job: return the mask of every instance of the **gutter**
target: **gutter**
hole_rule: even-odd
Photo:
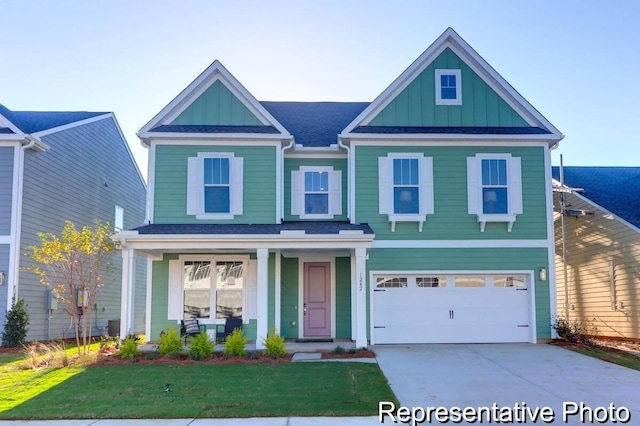
[[[355,166],[351,151],[351,147],[345,144],[342,135],[338,135],[338,147],[343,149],[347,151],[347,218],[350,223],[356,223],[355,218],[355,209],[352,204],[352,200],[355,200]]]

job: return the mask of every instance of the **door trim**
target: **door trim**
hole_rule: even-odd
[[[304,319],[303,314],[304,292],[304,264],[310,262],[325,262],[329,263],[330,287],[331,294],[330,299],[331,334],[330,337],[335,339],[336,333],[336,311],[335,307],[336,303],[335,263],[335,257],[309,255],[298,257],[298,334],[298,338],[304,338]]]

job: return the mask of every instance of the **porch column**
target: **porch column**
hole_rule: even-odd
[[[269,257],[268,249],[265,248],[257,249],[257,324],[256,349],[264,349],[264,340],[266,339],[268,331],[268,255]]]
[[[135,277],[136,267],[135,250],[130,249],[123,246],[122,251],[122,286],[121,293],[120,338],[124,339],[128,334],[133,333],[134,297],[135,291]]]
[[[356,320],[356,328],[355,341],[356,347],[367,347],[367,334],[366,321],[367,317],[366,294],[366,249],[362,248],[355,249],[356,281],[356,310],[355,314]]]

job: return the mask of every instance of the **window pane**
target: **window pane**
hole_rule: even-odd
[[[328,214],[328,194],[305,194],[305,214]]]
[[[488,214],[508,214],[507,193],[507,188],[483,188],[483,213]]]
[[[216,186],[214,187],[205,187],[205,213],[230,213],[230,194],[228,186]]]
[[[454,88],[442,88],[441,91],[441,98],[444,99],[456,99],[456,89]]]
[[[419,181],[418,168],[418,159],[394,159],[393,163],[394,167],[394,185],[418,185]]]
[[[216,318],[238,318],[242,317],[242,307],[244,280],[244,266],[242,262],[216,262]]]
[[[485,277],[479,276],[455,276],[455,287],[485,287]]]
[[[446,277],[416,277],[416,286],[420,288],[429,288],[442,287],[446,287]]]
[[[184,266],[184,318],[209,318],[211,305],[210,292],[211,281],[210,279],[211,273],[210,262],[206,261],[185,261]]]
[[[204,158],[204,184],[229,184],[229,158]]]
[[[494,276],[493,279],[494,283],[494,287],[525,287],[525,276]]]
[[[507,185],[507,177],[506,160],[497,160],[482,160],[482,185]]]
[[[456,86],[456,76],[454,75],[448,75],[448,82],[447,86],[450,87],[455,88]]]
[[[377,278],[376,287],[381,288],[407,288],[407,277],[381,277]]]
[[[394,187],[394,213],[406,213],[415,214],[419,213],[419,192],[417,187]]]

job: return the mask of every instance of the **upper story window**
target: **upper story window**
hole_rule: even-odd
[[[431,157],[426,157],[421,153],[392,153],[385,157],[380,157],[378,170],[379,182],[379,213],[388,215],[392,231],[395,231],[395,222],[418,222],[420,233],[426,218],[426,214],[434,214],[433,187],[433,166]]]
[[[330,167],[303,166],[298,170],[291,171],[291,214],[299,216],[304,219],[330,219],[337,215],[342,214],[342,175],[341,171],[337,171]]]
[[[435,72],[435,81],[436,105],[462,105],[462,91],[461,87],[462,83],[461,78],[461,70],[457,69],[437,69]]]
[[[477,215],[483,233],[487,222],[504,222],[508,224],[508,231],[510,232],[518,214],[523,213],[522,197],[521,159],[510,154],[477,154],[476,156],[467,158],[468,213]]]
[[[121,207],[116,205],[115,207],[114,224],[114,230],[115,232],[119,232],[123,230],[124,228],[124,208]]]
[[[235,157],[233,153],[208,153],[198,153],[197,157],[188,157],[187,214],[194,215],[199,219],[231,219],[236,215],[241,215],[243,208],[243,159]]]

